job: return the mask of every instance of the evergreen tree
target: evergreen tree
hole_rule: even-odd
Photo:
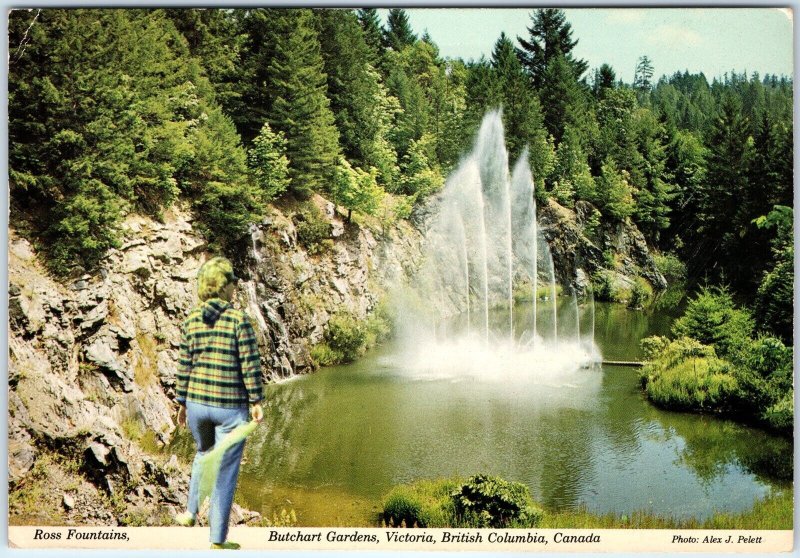
[[[699,193],[706,180],[706,164],[707,150],[700,137],[688,131],[676,130],[673,138],[667,147],[666,172],[671,176],[675,186],[673,206],[670,227],[666,235],[670,238],[674,248],[683,250],[686,246],[686,242],[694,238],[694,231],[698,229],[699,203]]]
[[[286,145],[286,140],[282,132],[274,133],[266,122],[265,123],[261,131],[254,141],[252,146],[248,151],[248,166],[255,185],[259,188],[265,201],[272,199],[286,190],[289,184],[289,162],[285,155]]]
[[[602,64],[599,69],[596,70],[593,82],[593,93],[596,98],[600,98],[602,95],[604,90],[615,87],[616,81],[616,73],[610,65],[606,64]]]
[[[551,60],[544,73],[544,84],[539,93],[543,110],[545,127],[557,144],[561,141],[565,127],[569,125],[578,127],[583,123],[585,115],[583,94],[573,72],[572,66],[564,56],[558,55]]]
[[[390,48],[396,52],[400,52],[406,47],[414,44],[417,40],[410,25],[408,16],[404,9],[394,8],[389,11],[383,37],[383,44],[385,48]]]
[[[232,17],[236,26],[237,35],[241,37],[240,49],[237,64],[238,81],[234,85],[235,96],[230,99],[225,108],[235,123],[244,143],[248,145],[259,133],[264,123],[269,120],[274,94],[270,86],[271,79],[269,67],[275,55],[280,20],[288,10],[258,8],[251,10],[234,10]]]
[[[641,92],[649,91],[651,87],[651,81],[653,76],[654,70],[652,62],[648,56],[644,55],[639,58],[636,68],[633,86],[634,88]]]
[[[164,10],[166,14],[185,38],[191,55],[199,59],[204,72],[215,88],[217,102],[227,111],[231,110],[240,94],[237,90],[242,77],[239,72],[239,58],[245,38],[239,31],[236,21],[229,10],[215,9],[185,9],[177,8]]]
[[[512,41],[502,32],[500,37],[495,44],[491,63],[494,70],[494,79],[501,93],[500,101],[503,107],[503,118],[505,126],[507,147],[512,160],[518,156],[526,145],[537,155],[546,148],[547,134],[544,128],[542,112],[538,97],[529,87],[527,77],[517,57]],[[537,167],[536,171],[545,171]]]
[[[328,92],[341,140],[344,155],[355,165],[367,170],[371,167],[378,169],[381,182],[391,187],[398,175],[397,157],[388,139],[390,128],[400,106],[396,99],[390,98],[377,72],[370,64],[370,51],[355,14],[341,10],[322,10],[318,12],[321,28],[321,46],[328,82]]]
[[[661,237],[661,232],[669,226],[669,214],[671,210],[671,203],[674,198],[674,188],[666,168],[666,130],[650,109],[641,108],[634,113],[633,125],[636,147],[640,156],[638,172],[639,182],[634,184],[637,194],[634,218],[637,224],[650,241],[657,243]]]
[[[746,199],[747,178],[752,155],[748,132],[749,124],[741,112],[741,104],[733,94],[729,93],[722,98],[719,113],[709,134],[707,142],[709,146],[707,182],[701,190],[699,198],[698,232],[700,236],[690,256],[690,271],[718,278],[724,276],[734,281],[748,277],[752,280],[752,273],[742,273],[745,267],[752,270],[752,261],[741,258],[742,239],[751,225],[745,214],[741,210],[741,200]],[[734,287],[742,286],[734,282]]]
[[[290,164],[291,191],[300,196],[305,197],[322,188],[331,175],[339,154],[338,134],[327,96],[327,83],[312,11],[303,9],[283,11],[276,22],[278,35],[284,38],[276,44],[275,54],[268,68],[269,88],[274,96],[268,121],[273,130],[283,132],[287,140],[286,154]]]
[[[529,35],[528,40],[517,37],[521,47],[518,53],[524,66],[528,71],[535,87],[539,89],[547,82],[546,71],[553,62],[560,57],[564,58],[575,80],[580,80],[588,66],[586,61],[573,58],[571,52],[578,42],[577,38],[573,41],[571,25],[567,22],[564,11],[560,9],[547,8],[535,10],[530,17],[533,24],[527,28]]]
[[[561,205],[571,207],[576,199],[591,201],[597,201],[597,195],[594,178],[592,177],[587,157],[582,148],[578,131],[568,127],[564,132],[564,136],[556,151],[556,159],[552,175],[550,180],[552,195]]]
[[[596,197],[595,202],[599,207],[604,215],[614,220],[623,221],[633,214],[635,207],[632,187],[629,181],[629,174],[624,170],[620,171],[613,160],[609,158],[604,161],[601,167],[601,174],[596,180]]]
[[[34,208],[53,214],[34,226],[50,251],[49,263],[58,273],[66,273],[74,266],[92,267],[116,241],[116,224],[124,212],[134,209],[157,213],[173,201],[181,188],[194,196],[200,194],[190,187],[199,168],[207,163],[205,145],[227,125],[219,119],[213,90],[190,55],[183,39],[161,10],[43,10],[34,25],[28,29],[28,12],[13,12],[11,20],[11,40],[29,41],[10,67],[9,94],[10,174],[12,191],[26,190],[26,196],[15,195],[15,216],[22,216]],[[226,147],[231,156],[213,163],[231,181],[242,179],[243,154],[235,136]]]
[[[357,13],[358,20],[363,32],[364,40],[370,50],[369,55],[369,63],[376,68],[381,68],[381,60],[384,54],[383,33],[379,16],[375,8],[367,8],[363,9],[359,9]]]
[[[776,230],[772,240],[772,262],[765,272],[757,291],[755,301],[755,316],[758,326],[765,330],[773,332],[787,342],[791,342],[793,338],[794,274],[793,211],[791,207],[776,205],[769,213],[756,219],[755,223],[759,229]]]

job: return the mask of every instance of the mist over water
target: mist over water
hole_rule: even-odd
[[[404,368],[413,376],[425,378],[469,378],[484,381],[510,380],[552,384],[567,383],[580,370],[601,360],[592,329],[593,301],[580,304],[577,297],[568,295],[566,304],[558,300],[553,259],[537,221],[533,179],[524,150],[510,172],[500,110],[495,110],[484,117],[471,152],[448,178],[440,196],[438,212],[427,233],[423,264],[409,291],[399,295],[398,328],[401,352],[389,358],[402,360]],[[515,297],[529,301],[529,308],[521,313]]]

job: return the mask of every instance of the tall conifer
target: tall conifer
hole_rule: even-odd
[[[322,189],[330,178],[339,154],[338,135],[327,95],[327,83],[312,11],[304,9],[292,9],[283,11],[276,19],[276,33],[283,39],[277,42],[274,56],[268,68],[268,86],[273,98],[268,119],[273,130],[283,132],[287,140],[286,155],[290,162],[291,190],[302,197]]]

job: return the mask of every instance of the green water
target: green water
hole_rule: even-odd
[[[385,345],[353,365],[330,368],[268,388],[269,407],[263,424],[250,439],[240,480],[239,501],[269,517],[283,509],[295,509],[300,526],[374,526],[382,497],[394,485],[420,479],[485,472],[528,484],[535,500],[554,510],[584,506],[590,511],[628,513],[639,509],[677,517],[707,517],[715,511],[735,512],[749,509],[755,500],[791,486],[791,441],[719,418],[661,411],[647,402],[639,389],[635,369],[611,366],[582,369],[563,383],[485,382],[447,378],[415,378],[391,357],[398,348]],[[595,340],[606,360],[633,360],[640,356],[639,339],[646,335],[667,333],[671,319],[667,314],[628,311],[619,306],[597,304]],[[548,327],[544,317],[538,327]]]

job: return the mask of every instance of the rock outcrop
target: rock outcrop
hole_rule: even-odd
[[[657,292],[666,289],[667,283],[664,277],[658,270],[643,235],[632,222],[598,222],[591,224],[594,207],[587,202],[579,201],[573,211],[550,200],[539,209],[539,221],[542,232],[550,247],[554,261],[558,282],[584,293],[594,275],[603,269],[610,273],[615,288],[630,289],[637,277],[643,277]],[[614,255],[613,265],[605,259],[607,254]]]
[[[124,221],[122,245],[105,256],[97,273],[66,284],[51,279],[39,263],[31,243],[9,230],[9,484],[12,492],[37,473],[35,464],[45,462],[73,476],[73,491],[58,495],[57,507],[66,523],[163,523],[186,498],[189,466],[163,450],[175,431],[174,396],[181,322],[196,302],[195,277],[202,262],[209,256],[207,243],[193,228],[191,215],[179,207],[166,212],[163,223],[134,214]],[[309,349],[322,339],[328,319],[343,310],[362,320],[375,307],[388,285],[412,270],[419,255],[419,234],[407,224],[396,225],[379,238],[369,228],[344,224],[328,202],[316,197],[337,237],[325,252],[311,256],[298,243],[293,220],[277,210],[254,230],[250,243],[244,241],[240,265],[246,267],[238,304],[253,316],[260,339],[265,381],[273,380],[313,370]],[[259,515],[237,510],[233,519],[256,522]],[[127,502],[124,513],[115,510],[112,502]]]

